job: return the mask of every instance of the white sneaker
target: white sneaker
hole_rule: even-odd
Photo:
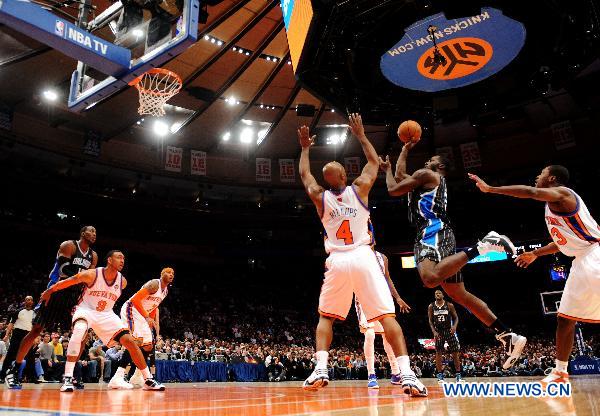
[[[63,379],[63,384],[60,389],[61,392],[72,392],[74,391],[73,378],[69,376],[64,376]]]
[[[153,378],[149,378],[144,381],[143,388],[145,390],[165,391],[165,386],[158,382],[154,379]]]
[[[514,245],[510,239],[506,235],[501,235],[491,230],[477,245],[480,255],[486,254],[490,252],[505,252],[509,255],[516,254],[516,249]]]
[[[126,390],[133,389],[133,385],[129,383],[122,377],[120,377],[116,374],[115,374],[108,384],[108,387],[112,389],[124,389]]]
[[[405,394],[408,394],[412,397],[427,397],[428,393],[427,389],[420,381],[412,371],[409,373],[401,373],[402,383],[402,387]]]
[[[311,375],[304,381],[303,386],[303,390],[317,390],[328,385],[329,381],[328,371],[325,367],[325,369],[315,369]]]
[[[496,339],[502,343],[506,350],[506,353],[509,355],[503,365],[503,369],[507,369],[511,368],[520,357],[527,342],[527,338],[512,332],[507,332],[496,335]]]
[[[129,383],[133,385],[134,388],[142,388],[144,384],[144,379],[142,375],[140,370],[136,368],[136,369],[133,375],[129,381]]]

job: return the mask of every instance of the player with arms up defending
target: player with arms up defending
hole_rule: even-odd
[[[128,327],[133,337],[139,345],[146,360],[153,351],[156,338],[159,334],[159,306],[168,294],[168,288],[174,278],[174,270],[168,266],[162,270],[160,278],[151,280],[144,284],[140,290],[126,302],[122,306],[120,315],[122,320]],[[126,366],[132,364],[130,353],[126,349],[119,362],[119,367],[110,382],[108,387],[118,389],[125,388],[142,387],[144,381],[138,368],[135,373],[128,384],[124,379]]]
[[[386,338],[384,329],[380,322],[368,322],[364,313],[358,297],[355,297],[355,308],[357,315],[360,330],[364,335],[365,339],[363,348],[368,372],[368,389],[375,389],[379,388],[375,371],[375,335],[378,334],[382,336],[384,349],[388,357],[392,373],[391,378],[391,384],[397,385],[401,385],[401,376],[396,356],[391,346]],[[410,308],[406,302],[402,299],[397,291],[389,273],[388,262],[388,257],[376,250],[377,260],[385,275],[391,294],[398,304],[401,312],[406,313],[410,312]],[[401,341],[405,349],[406,343],[403,335]]]
[[[410,219],[417,229],[417,235],[414,249],[418,272],[425,286],[431,288],[441,285],[445,292],[457,303],[465,307],[485,325],[495,331],[497,340],[505,346],[507,357],[502,368],[509,369],[520,356],[526,343],[526,338],[512,332],[491,310],[485,302],[466,290],[460,270],[471,260],[480,255],[495,251],[513,254],[515,249],[511,241],[506,237],[493,232],[488,233],[481,241],[461,252],[456,253],[456,242],[447,211],[448,200],[446,178],[449,167],[448,159],[440,155],[433,156],[425,164],[424,168],[417,170],[411,175],[406,174],[406,163],[409,151],[414,147],[414,143],[407,143],[403,148],[397,162],[395,175],[393,175],[389,158],[380,161],[381,167],[386,173],[386,182],[389,194],[394,197],[409,194],[409,211]]]
[[[72,333],[67,350],[67,361],[65,365],[64,382],[61,392],[73,392],[74,388],[72,381],[74,368],[80,353],[81,345],[91,327],[103,344],[111,347],[114,342],[118,342],[129,351],[134,362],[142,372],[145,378],[144,388],[148,390],[164,390],[164,387],[153,379],[147,366],[143,355],[126,326],[113,311],[114,304],[120,296],[127,283],[125,279],[120,272],[124,266],[125,258],[122,252],[118,250],[112,250],[107,254],[106,267],[81,272],[52,286],[41,295],[41,301],[45,302],[55,293],[78,284],[85,284],[85,289],[80,301],[75,310],[72,320]]]
[[[477,176],[469,173],[470,178],[475,181],[477,187],[483,192],[535,200],[545,202],[545,221],[553,242],[544,247],[520,255],[514,260],[519,267],[527,267],[540,256],[561,252],[567,256],[574,257],[569,277],[565,285],[558,311],[556,337],[556,359],[555,368],[541,383],[560,382],[568,381],[567,367],[574,340],[575,325],[577,321],[596,323],[600,323],[600,228],[589,212],[583,200],[571,189],[566,186],[569,179],[569,172],[564,166],[552,165],[543,169],[536,179],[535,187],[520,185],[493,187],[489,185]]]
[[[306,191],[315,206],[325,230],[325,248],[329,256],[326,261],[326,270],[319,300],[319,321],[316,331],[316,355],[317,363],[314,371],[304,382],[304,389],[315,389],[326,386],[329,381],[327,369],[328,353],[333,334],[333,323],[336,318],[344,321],[351,307],[354,293],[359,299],[368,322],[380,321],[394,352],[400,369],[404,391],[414,396],[427,396],[427,389],[416,377],[410,366],[406,347],[402,342],[402,331],[395,317],[395,307],[389,288],[372,246],[374,241],[368,206],[368,195],[377,177],[379,165],[377,153],[365,135],[361,117],[353,113],[348,121],[352,132],[359,142],[368,161],[359,177],[348,187],[345,169],[338,162],[330,162],[323,167],[323,176],[331,189],[327,190],[318,185],[310,169],[309,152],[314,140],[306,126],[299,128],[298,135],[302,149],[299,170]]]

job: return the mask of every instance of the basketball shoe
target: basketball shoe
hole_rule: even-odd
[[[496,335],[496,339],[502,343],[505,349],[508,356],[502,367],[504,369],[508,369],[512,367],[521,355],[526,344],[527,338],[523,336],[517,334],[513,332],[504,332]]]
[[[146,390],[164,391],[166,387],[154,379],[153,378],[149,378],[144,381],[143,389]]]
[[[320,388],[328,386],[329,380],[328,372],[327,368],[319,369],[315,368],[312,374],[304,381],[303,385],[303,389],[308,390],[316,390]]]
[[[493,231],[491,231],[478,243],[477,247],[480,254],[482,255],[486,254],[490,252],[505,252],[509,255],[516,254],[516,249],[514,245],[510,239],[506,235],[501,235]]]
[[[401,374],[402,382],[402,386],[405,394],[408,394],[412,397],[427,397],[428,394],[427,389],[418,379],[412,370],[411,372],[406,374],[404,373]]]
[[[401,375],[399,374],[392,374],[391,378],[390,380],[391,384],[396,385],[401,385],[402,383]]]
[[[379,386],[377,382],[377,378],[375,374],[370,374],[368,377],[368,388],[371,389],[379,389]]]
[[[8,389],[18,390],[23,389],[19,379],[18,374],[18,369],[14,361],[7,371],[5,377],[5,383]]]
[[[540,382],[545,390],[549,383],[569,383],[569,374],[565,372],[560,371],[555,368],[553,368],[549,374],[543,379]]]
[[[69,376],[64,376],[63,379],[63,384],[60,389],[61,392],[73,392],[75,388],[73,382],[73,377]]]
[[[123,372],[121,368],[119,368],[115,374],[111,379],[108,384],[109,389],[121,389],[128,390],[133,389],[133,385],[128,382],[124,380]]]
[[[140,370],[136,368],[136,369],[133,375],[129,381],[129,383],[133,385],[135,389],[136,388],[140,388],[143,387],[144,383],[144,379],[142,375]]]

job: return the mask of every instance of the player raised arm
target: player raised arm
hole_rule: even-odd
[[[454,306],[452,303],[448,303],[448,309],[451,316],[452,321],[452,325],[450,330],[451,334],[455,334],[457,329],[457,327],[459,320],[458,315]]]
[[[63,290],[71,286],[83,283],[87,284],[88,286],[93,283],[96,277],[96,270],[90,269],[91,270],[86,270],[66,279],[60,281],[56,283],[46,290],[41,294],[40,300],[46,304],[52,293]]]
[[[468,177],[474,181],[476,186],[484,193],[492,193],[510,196],[518,198],[529,199],[552,203],[561,203],[573,195],[565,188],[560,187],[540,188],[523,185],[515,185],[494,187],[489,185],[483,180],[476,175],[469,173]]]
[[[309,154],[310,148],[314,143],[315,136],[310,136],[309,128],[306,126],[302,126],[297,131],[300,144],[302,148],[299,167],[300,176],[305,189],[308,195],[315,205],[320,217],[322,212],[322,196],[324,189],[320,186],[318,184],[311,172]]]
[[[375,149],[368,139],[365,134],[363,123],[360,114],[354,113],[349,115],[349,127],[352,133],[358,140],[367,159],[367,163],[363,169],[360,176],[352,183],[357,187],[357,192],[364,203],[368,199],[368,195],[377,177],[379,166],[379,157]]]
[[[396,182],[400,182],[402,180],[406,179],[411,176],[407,174],[406,168],[406,164],[409,151],[417,144],[409,141],[408,143],[405,143],[400,154],[396,164],[396,168],[394,176]]]
[[[399,308],[402,313],[409,313],[411,309],[409,305],[403,300],[396,289],[389,272],[388,263],[388,257],[382,254],[383,259],[384,261],[385,275],[388,286],[393,297],[399,305]]]
[[[433,321],[434,317],[433,312],[433,306],[431,303],[428,308],[428,318],[429,324],[433,334],[434,338],[438,338],[438,334],[435,328]]]
[[[401,196],[408,193],[421,186],[435,182],[434,173],[429,169],[420,169],[416,171],[411,175],[406,177],[399,182],[397,182],[392,172],[390,163],[389,162],[389,158],[385,157],[387,162],[383,163],[382,169],[386,169],[386,183],[389,195],[392,196]]]
[[[156,328],[156,323],[154,318],[150,317],[149,313],[143,308],[142,301],[147,297],[157,292],[160,284],[158,280],[151,280],[142,286],[142,288],[132,297],[131,302],[136,309],[146,320],[151,328],[153,327]]]
[[[559,250],[558,246],[554,241],[552,243],[529,252],[525,252],[520,255],[514,260],[518,267],[526,268],[538,258],[538,257],[557,253]]]

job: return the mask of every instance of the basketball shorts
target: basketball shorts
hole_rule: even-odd
[[[359,327],[361,333],[365,333],[369,329],[373,329],[375,333],[380,334],[384,334],[384,329],[382,325],[379,321],[368,322],[364,313],[362,310],[362,307],[357,297],[355,295],[355,308],[357,315]]]
[[[47,331],[65,331],[70,329],[71,325],[73,312],[80,299],[85,285],[81,284],[70,287],[58,292],[53,293],[46,304],[42,303],[38,304],[35,309],[35,316],[32,322],[35,325],[41,325]]]
[[[415,257],[415,261],[417,265],[425,259],[438,263],[445,258],[456,253],[456,242],[454,234],[451,228],[444,226],[442,228],[431,226],[418,230],[417,237],[414,248]],[[446,283],[458,283],[463,282],[463,277],[460,270],[456,275],[447,279]]]
[[[352,305],[354,293],[361,303],[361,308],[367,322],[377,321],[387,316],[395,316],[395,309],[393,300],[384,274],[384,270],[378,261],[375,253],[371,247],[365,245],[346,252],[332,252],[325,262],[326,270],[319,300],[319,314],[344,321]]]
[[[570,319],[583,322],[600,323],[600,244],[595,244],[583,254],[577,257],[573,260],[569,275],[565,285],[558,310],[558,315]]]
[[[127,326],[130,332],[139,345],[142,346],[152,345],[154,340],[152,331],[146,319],[142,316],[131,302],[127,301],[122,306],[120,314],[122,322]]]
[[[435,330],[438,332],[438,336],[435,340],[435,348],[437,352],[441,352],[445,351],[452,352],[460,352],[460,346],[458,338],[456,333],[452,334],[448,328],[443,330]],[[447,343],[447,349],[444,347]]]
[[[77,307],[73,315],[73,323],[79,320],[87,321],[88,329],[92,329],[98,337],[107,347],[111,347],[115,342],[119,340],[121,335],[129,332],[127,327],[112,310],[99,312],[85,308]]]

